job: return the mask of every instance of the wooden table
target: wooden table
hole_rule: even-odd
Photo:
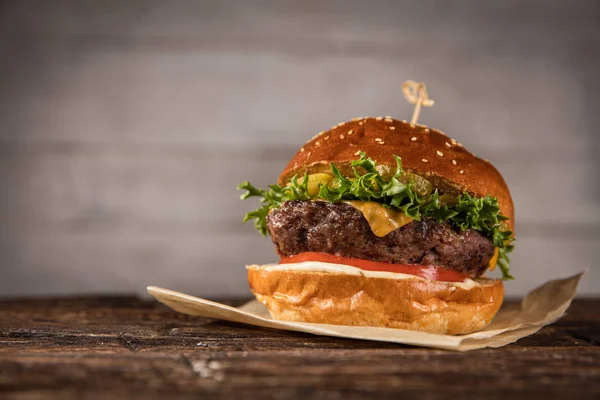
[[[600,299],[575,301],[563,319],[532,336],[503,348],[460,353],[391,344],[333,338],[259,328],[177,314],[157,303],[132,297],[90,297],[68,299],[0,300],[0,397],[29,398],[51,397],[58,398],[104,397],[117,398],[188,397],[309,399],[314,398],[349,399],[365,397],[380,399],[384,398],[457,399],[483,397],[489,399],[538,398],[600,398]],[[242,301],[227,301],[235,306]]]

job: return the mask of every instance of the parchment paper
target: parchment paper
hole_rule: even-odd
[[[176,311],[189,315],[206,317],[259,326],[322,335],[376,341],[382,341],[450,350],[465,351],[489,347],[500,347],[532,334],[563,316],[575,295],[583,272],[568,278],[550,281],[529,293],[522,301],[520,306],[510,305],[503,306],[489,326],[479,332],[456,336],[418,332],[401,329],[347,326],[280,321],[273,320],[264,305],[254,299],[239,308],[236,308],[158,287],[150,286],[146,290],[160,302]]]

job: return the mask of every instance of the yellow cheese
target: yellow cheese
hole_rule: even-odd
[[[361,212],[369,224],[374,234],[379,237],[385,236],[391,232],[413,221],[413,219],[405,214],[401,211],[396,209],[384,208],[381,204],[374,202],[348,201],[343,202],[350,205]]]
[[[379,237],[385,236],[391,232],[413,221],[413,219],[407,216],[403,212],[396,209],[384,208],[379,203],[373,202],[351,201],[343,201],[361,212],[369,224],[374,234]],[[307,191],[310,196],[316,196],[319,191],[319,185],[330,185],[333,179],[333,175],[326,173],[316,173],[308,175]],[[303,182],[303,177],[298,180],[299,184]]]
[[[494,254],[492,258],[490,260],[488,266],[489,270],[492,271],[494,270],[497,264],[498,259],[499,255],[499,249],[497,248],[495,248]]]

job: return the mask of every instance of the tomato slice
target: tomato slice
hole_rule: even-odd
[[[457,282],[461,282],[468,278],[466,275],[442,267],[398,264],[386,263],[354,258],[343,257],[324,253],[310,252],[307,252],[287,257],[281,257],[280,264],[297,263],[312,261],[347,265],[370,271],[381,271],[408,274],[428,279],[434,281]]]

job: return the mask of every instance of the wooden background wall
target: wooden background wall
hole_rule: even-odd
[[[242,215],[256,204],[239,201],[235,185],[245,179],[261,185],[273,182],[288,159],[311,135],[338,122],[362,115],[389,115],[408,119],[411,110],[399,90],[404,79],[425,80],[437,105],[422,113],[422,122],[442,129],[497,165],[510,184],[516,204],[518,245],[513,257],[514,282],[508,284],[507,293],[518,295],[548,278],[564,276],[588,268],[580,293],[600,293],[600,133],[600,8],[597,1],[297,1],[38,1],[3,1],[0,26],[0,296],[103,292],[142,292],[149,283],[207,296],[247,294],[244,265],[276,260],[271,243],[240,223]]]

